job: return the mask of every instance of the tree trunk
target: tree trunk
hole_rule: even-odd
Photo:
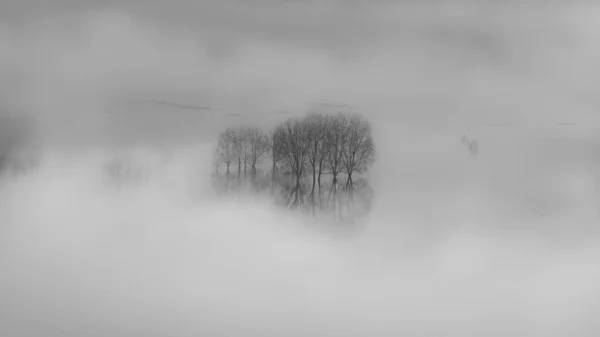
[[[275,180],[276,166],[276,162],[273,157],[272,169],[271,180],[271,194],[275,193],[274,192]]]
[[[348,197],[349,195],[350,200],[353,200],[353,183],[352,176],[352,172],[351,170],[348,174],[348,176],[346,184],[346,188],[348,192]]]
[[[295,197],[293,205],[297,206],[298,202],[299,202],[300,190],[300,174],[296,174],[296,184],[295,193]]]
[[[341,220],[342,218],[341,202],[338,193],[338,181],[337,174],[339,173],[334,171],[332,174],[333,174],[333,179],[330,191],[328,198],[328,204],[331,200],[332,202],[332,208],[333,214],[337,214],[338,216],[338,220]]]
[[[335,187],[337,185],[338,181],[337,176],[337,172],[333,171],[335,172],[332,172],[332,177],[333,175],[332,182],[332,187]]]
[[[319,200],[319,204],[321,208],[322,206],[322,200],[321,183],[321,171],[319,171],[318,178],[318,186]]]
[[[328,205],[331,200],[333,197],[334,204],[333,204],[335,209],[335,198],[337,194],[337,172],[334,170],[333,169],[332,176],[332,182],[329,194],[327,200]]]
[[[251,166],[251,179],[254,181],[255,180],[257,171],[256,170],[256,162],[253,162]]]
[[[312,183],[311,198],[313,205],[315,200],[314,192],[315,194],[316,178],[316,163],[313,163],[312,168]]]
[[[321,183],[322,169],[324,157],[323,155],[319,163],[318,182],[319,203],[322,208],[322,202]]]
[[[272,178],[274,177],[276,170],[276,163],[277,163],[275,154],[274,145],[274,143],[271,148],[272,160]]]

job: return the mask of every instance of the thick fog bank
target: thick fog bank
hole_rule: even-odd
[[[201,334],[232,336],[398,336],[436,336],[441,333],[452,336],[593,336],[599,327],[593,318],[600,313],[598,287],[600,272],[597,262],[600,252],[593,244],[564,245],[555,237],[549,239],[484,232],[472,226],[461,227],[458,223],[445,223],[453,229],[434,239],[411,230],[410,217],[400,212],[375,212],[360,236],[338,238],[309,229],[306,219],[281,211],[264,201],[220,200],[211,195],[210,166],[202,163],[208,157],[210,146],[202,146],[189,151],[171,152],[169,159],[139,150],[133,161],[150,169],[151,177],[146,184],[116,187],[104,182],[102,166],[115,153],[68,154],[48,151],[36,169],[4,183],[0,197],[1,240],[0,327],[3,334],[18,336],[188,336]],[[378,199],[382,206],[400,201]]]

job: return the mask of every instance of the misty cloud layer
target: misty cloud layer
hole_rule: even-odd
[[[0,3],[0,120],[18,117],[26,121],[25,137],[10,158],[35,158],[35,167],[22,174],[2,176],[0,196],[0,333],[13,336],[440,336],[594,336],[599,333],[598,240],[597,78],[598,9],[591,6],[538,4],[502,5],[489,2],[466,6],[444,1],[432,6],[399,2],[273,1],[52,1],[14,0]],[[379,154],[369,177],[377,200],[361,235],[341,238],[319,228],[322,224],[278,210],[263,200],[217,200],[210,187],[210,149],[223,127],[244,124],[268,128],[288,117],[303,114],[317,103],[322,107],[338,105],[362,113],[371,123]],[[116,190],[103,183],[101,167],[118,153],[150,171],[149,185]],[[479,142],[478,155],[472,157],[461,141],[464,135]]]

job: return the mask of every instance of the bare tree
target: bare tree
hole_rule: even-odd
[[[272,164],[271,179],[271,192],[274,192],[275,178],[277,164],[280,158],[279,159],[278,153],[276,150],[276,137],[277,135],[282,133],[284,128],[280,125],[275,128],[270,134],[270,147]]]
[[[326,117],[319,113],[312,113],[305,117],[304,122],[306,130],[305,138],[307,151],[307,159],[311,169],[312,177],[312,186],[310,196],[313,206],[315,201],[315,189],[317,181],[317,176],[318,174],[319,190],[320,193],[320,185],[323,163],[327,147],[325,145]]]
[[[365,171],[374,160],[375,156],[375,150],[373,141],[371,135],[371,128],[368,122],[359,117],[351,117],[347,126],[347,130],[342,148],[342,160],[347,177],[345,188],[349,190],[352,196],[353,183],[352,176],[354,172],[360,173]]]
[[[271,181],[262,187],[270,188],[273,196],[278,183],[286,190],[284,198],[289,206],[309,210],[311,206],[314,213],[318,204],[323,211],[339,212],[339,219],[345,218],[343,209],[353,210],[353,202],[365,199],[362,192],[356,200],[352,196],[354,190],[368,192],[368,187],[359,175],[367,170],[375,159],[375,148],[369,123],[358,116],[350,116],[346,114],[327,115],[317,111],[308,114],[302,118],[291,118],[278,125],[269,132],[256,128],[239,127],[234,129],[228,128],[219,137],[218,156],[226,165],[229,177],[229,164],[237,159],[238,171],[238,181],[241,181],[242,162],[245,176],[249,165],[251,172],[252,188],[261,188],[257,176],[257,165],[269,155],[272,161]],[[331,174],[331,186],[325,202],[322,191],[322,176]],[[340,190],[341,175],[346,178],[344,188]],[[286,176],[279,180],[278,170]],[[312,182],[307,178],[312,174]],[[217,175],[220,168],[216,167]]]
[[[246,130],[247,141],[248,145],[248,155],[251,165],[251,172],[252,178],[254,181],[256,174],[256,166],[257,164],[265,154],[267,154],[270,148],[270,142],[268,134],[258,128],[251,128]]]
[[[228,128],[220,134],[218,144],[218,150],[222,159],[226,166],[226,176],[229,177],[230,173],[230,165],[235,157],[236,153],[235,140],[236,142],[235,132],[232,128]]]
[[[247,171],[248,162],[250,158],[250,152],[249,133],[249,129],[243,127],[238,130],[239,135],[240,147],[240,151],[241,157],[244,167],[244,177],[246,177]]]
[[[322,135],[321,146],[321,150],[318,156],[318,175],[317,180],[319,196],[321,202],[322,193],[321,192],[321,179],[322,175],[326,173],[325,170],[327,162],[328,157],[331,149],[328,142],[329,141],[328,134],[330,126],[332,122],[332,118],[328,116],[323,116],[320,127]]]
[[[237,176],[238,180],[240,179],[242,170],[242,163],[244,163],[244,174],[246,171],[248,155],[248,147],[246,134],[246,130],[243,126],[234,131],[234,143],[235,157],[237,158],[238,166]]]
[[[334,193],[337,192],[338,180],[338,176],[343,170],[343,147],[346,140],[346,134],[347,136],[349,122],[347,117],[341,113],[336,116],[333,116],[327,126],[327,132],[325,138],[327,149],[327,162],[326,160],[327,167],[332,175],[332,182],[331,189]]]
[[[274,151],[277,157],[282,158],[285,164],[290,171],[296,178],[296,184],[290,195],[290,199],[294,194],[293,206],[298,204],[301,193],[301,178],[304,171],[307,149],[305,138],[306,136],[306,127],[300,120],[290,119],[285,122],[281,127],[277,128],[274,137]]]

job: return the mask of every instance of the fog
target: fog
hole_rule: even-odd
[[[447,2],[425,5],[398,2],[224,1],[95,2],[11,0],[0,3],[0,136],[14,161],[33,164],[21,170],[3,172],[0,184],[0,333],[9,336],[597,336],[600,332],[600,275],[598,239],[597,131],[598,9],[581,5],[501,4],[486,2],[470,5]],[[360,230],[349,235],[336,224],[315,220],[274,205],[266,198],[219,198],[211,186],[211,153],[219,131],[230,125],[256,125],[267,129],[288,117],[305,114],[316,103],[346,106],[371,121],[378,157],[368,176],[375,193],[374,207]],[[116,188],[106,182],[102,167],[116,155],[124,155],[150,175],[145,185]],[[480,152],[472,156],[461,141],[462,135],[477,140]],[[26,120],[24,129],[15,127],[8,120]]]

